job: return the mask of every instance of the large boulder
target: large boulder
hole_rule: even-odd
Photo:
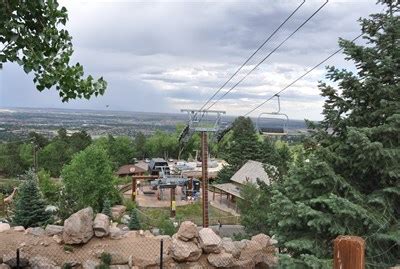
[[[0,265],[0,269],[10,269],[12,268],[8,265],[3,263],[1,264]]]
[[[64,225],[63,236],[63,240],[65,244],[79,244],[88,242],[93,236],[93,210],[90,206],[77,212],[73,214],[67,219],[65,220]]]
[[[22,226],[16,226],[12,228],[14,229],[13,230],[17,232],[25,232],[25,228]]]
[[[177,233],[177,235],[179,239],[184,241],[188,241],[194,238],[197,238],[198,236],[198,230],[196,225],[192,222],[188,221],[183,221],[185,222],[182,222],[179,229]]]
[[[115,220],[122,218],[122,217],[126,211],[126,206],[120,205],[116,205],[111,208],[112,214],[112,218]]]
[[[267,248],[266,247],[271,245],[270,240],[271,239],[268,235],[262,234],[258,234],[254,236],[250,239],[253,241],[255,241],[258,242],[263,248]]]
[[[207,259],[210,264],[218,268],[224,268],[232,266],[235,260],[231,253],[227,253],[224,252],[217,254],[212,253],[208,255]]]
[[[45,229],[45,232],[47,236],[62,235],[64,227],[59,225],[47,225]]]
[[[110,221],[108,216],[104,214],[100,213],[98,213],[95,218],[93,227],[94,231],[96,237],[103,237],[108,235],[109,234],[110,226]]]
[[[0,232],[2,232],[10,230],[10,225],[7,223],[0,223]]]
[[[183,241],[178,238],[175,235],[172,240],[171,248],[170,248],[172,256],[173,259],[177,261],[197,261],[200,257],[202,253],[202,249],[199,246],[194,240],[190,241]]]
[[[117,227],[111,227],[109,230],[110,238],[113,239],[121,239],[123,237],[124,233],[122,230]]]
[[[238,260],[233,263],[232,268],[253,268],[257,265],[258,268],[274,268],[277,264],[277,257],[276,259],[274,248],[271,248],[271,251],[267,251],[257,240],[247,240],[243,241],[244,245],[242,249]]]
[[[199,232],[200,244],[205,253],[220,253],[221,251],[221,238],[210,228],[202,228]]]

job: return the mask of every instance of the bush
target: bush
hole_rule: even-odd
[[[130,220],[128,224],[128,228],[131,230],[140,230],[141,228],[141,227],[137,211],[138,210],[134,209],[131,211]]]
[[[101,255],[100,259],[103,264],[106,265],[110,265],[112,260],[112,257],[110,253],[105,252],[104,251]]]
[[[126,205],[126,209],[129,213],[130,212],[136,208],[136,203],[130,199],[125,199],[124,202],[125,207]]]
[[[45,199],[50,203],[56,203],[58,199],[60,192],[60,184],[58,184],[50,178],[50,173],[42,169],[37,173],[38,177],[39,187]]]
[[[89,206],[93,208],[95,212],[100,212],[102,208],[105,198],[109,198],[112,204],[121,200],[120,195],[114,185],[114,178],[112,170],[112,164],[105,150],[92,144],[84,150],[74,155],[72,160],[69,165],[64,166],[62,173],[63,182],[65,187],[65,198],[69,199],[73,198],[75,204],[73,210],[76,211]]]
[[[106,215],[111,218],[112,218],[111,203],[109,199],[105,199],[105,202],[104,200],[103,206],[102,213]]]
[[[160,234],[164,235],[168,235],[171,236],[177,232],[177,230],[173,224],[173,223],[170,219],[166,218],[165,218],[161,220],[158,226],[158,227],[160,230]]]

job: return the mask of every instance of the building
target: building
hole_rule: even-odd
[[[263,163],[256,161],[249,160],[232,176],[229,183],[219,184],[212,185],[210,186],[213,191],[213,205],[216,206],[226,207],[234,212],[238,212],[237,204],[236,203],[237,199],[243,199],[240,195],[241,188],[246,184],[249,183],[257,184],[257,179],[269,185],[271,181],[266,171],[265,171]],[[216,198],[216,194],[218,195],[219,192],[219,202]]]
[[[127,164],[129,165],[124,165],[120,167],[116,173],[119,177],[132,176],[141,176],[145,174],[146,170],[136,165],[132,164]]]

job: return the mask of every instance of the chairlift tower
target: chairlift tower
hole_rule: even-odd
[[[188,124],[183,131],[179,139],[181,141],[185,141],[192,133],[197,132],[201,132],[201,143],[202,165],[202,195],[203,227],[209,227],[208,200],[208,132],[219,132],[221,123],[221,118],[225,113],[225,111],[215,110],[198,110],[182,109],[181,112],[187,112],[189,119]]]

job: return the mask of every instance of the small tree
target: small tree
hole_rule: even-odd
[[[130,216],[130,220],[128,224],[128,228],[131,230],[140,230],[141,228],[141,227],[136,208],[135,210],[134,208],[131,212]]]
[[[39,190],[37,183],[37,178],[33,171],[31,170],[25,173],[26,180],[19,188],[17,197],[16,201],[15,214],[12,220],[15,225],[20,225],[25,227],[36,226],[40,226],[45,224],[49,222],[50,218],[50,213],[45,211],[46,204]]]
[[[109,199],[106,199],[103,204],[102,213],[108,216],[108,217],[112,218],[111,203]]]

